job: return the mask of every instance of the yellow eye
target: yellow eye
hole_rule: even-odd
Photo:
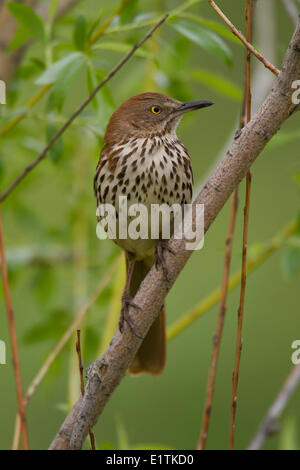
[[[159,114],[161,112],[161,108],[160,107],[156,105],[157,106],[153,106],[151,109],[152,113],[157,114]]]

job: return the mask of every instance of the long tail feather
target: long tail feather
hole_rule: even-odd
[[[164,368],[166,360],[166,338],[165,315],[165,306],[163,306],[158,317],[153,324],[138,351],[134,360],[129,369],[132,374],[136,375],[145,372],[155,375],[160,374]],[[147,274],[150,268],[144,261],[136,261],[130,284],[130,295],[134,296],[139,288],[140,284]]]

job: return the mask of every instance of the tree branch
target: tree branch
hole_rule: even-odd
[[[288,376],[275,400],[269,409],[257,432],[248,447],[248,450],[256,450],[260,449],[269,435],[274,433],[277,421],[280,417],[283,411],[286,407],[293,393],[299,385],[300,381],[300,364],[294,366],[292,370]]]
[[[0,248],[1,270],[4,291],[4,295],[6,307],[12,353],[12,360],[13,364],[16,388],[18,405],[18,410],[22,439],[23,450],[28,450],[28,436],[25,412],[25,408],[23,390],[21,372],[18,344],[15,324],[13,307],[11,298],[5,254],[3,234],[1,211],[0,213]]]
[[[208,0],[209,3],[216,12],[222,19],[227,25],[235,36],[239,38],[242,43],[246,46],[248,50],[260,60],[264,65],[267,68],[273,73],[276,75],[278,75],[280,71],[255,49],[246,39],[243,35],[231,22],[213,0]]]
[[[225,155],[195,200],[194,204],[205,204],[205,217],[204,228],[206,233],[234,189],[247,173],[253,163],[269,141],[289,115],[292,104],[291,99],[293,91],[291,87],[292,82],[300,77],[300,20],[298,24],[290,43],[278,78],[272,90],[260,108],[234,141]],[[84,398],[78,400],[69,414],[51,445],[49,449],[80,449],[88,431],[88,425],[93,426],[103,410],[111,395],[120,382],[133,359],[141,343],[140,339],[134,335],[126,323],[123,334],[116,332],[102,357],[94,362],[88,370],[88,379]],[[162,271],[153,267],[141,285],[135,297],[135,303],[140,306],[141,310],[137,310],[131,307],[129,313],[140,335],[144,338],[156,318],[168,292],[193,252],[185,249],[185,240],[173,239],[169,242],[171,248],[176,252],[176,256],[167,252],[165,257],[169,276],[169,283],[165,280]],[[195,220],[191,220],[185,227],[190,229]],[[189,229],[186,233],[192,233]]]

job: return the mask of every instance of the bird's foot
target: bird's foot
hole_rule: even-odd
[[[119,324],[119,329],[122,334],[124,330],[124,324],[126,321],[131,330],[139,339],[144,339],[137,332],[134,323],[131,318],[129,314],[129,308],[130,306],[140,310],[140,308],[133,300],[128,294],[123,294],[122,299],[122,306],[120,319]]]
[[[166,265],[164,254],[165,250],[174,255],[175,255],[175,251],[167,244],[169,243],[159,240],[156,245],[155,256],[155,266],[157,270],[161,265],[163,271],[163,275],[165,279],[165,280],[169,282],[168,275],[168,269]]]

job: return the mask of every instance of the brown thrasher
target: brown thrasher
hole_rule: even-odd
[[[119,214],[119,196],[126,196],[128,208],[133,204],[143,204],[150,210],[151,204],[178,204],[183,205],[191,202],[193,178],[188,151],[176,136],[176,129],[183,115],[187,112],[212,105],[212,102],[203,100],[183,103],[163,94],[147,92],[134,96],[125,101],[110,118],[104,138],[105,145],[101,153],[94,180],[94,188],[98,207],[102,204],[112,204],[116,210],[117,221]],[[127,277],[122,300],[122,307],[119,330],[123,331],[124,321],[128,323],[133,332],[137,334],[128,314],[129,305],[139,308],[132,300],[143,280],[154,263],[161,266],[166,277],[167,273],[164,261],[164,250],[169,249],[164,240],[147,238],[148,239],[120,239],[118,235],[114,241],[125,251],[127,264]],[[148,372],[155,375],[163,370],[166,358],[165,306],[162,306],[160,313],[142,343],[130,369],[133,374]]]

